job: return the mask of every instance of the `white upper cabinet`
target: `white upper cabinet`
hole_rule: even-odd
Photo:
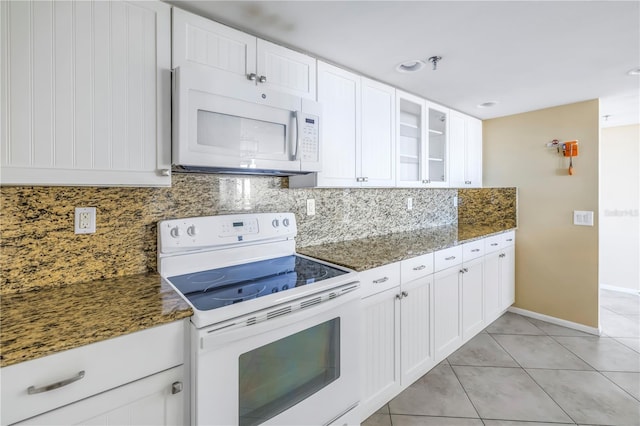
[[[173,29],[172,64],[174,68],[188,64],[223,73],[228,77],[241,79],[251,84],[315,100],[316,96],[316,59],[258,38],[202,17],[174,8],[173,13]]]
[[[422,187],[428,185],[428,166],[427,161],[428,143],[426,125],[427,121],[426,112],[426,103],[424,99],[398,90],[396,94],[396,142],[397,162],[396,185],[403,187]]]
[[[318,61],[318,102],[322,105],[323,113],[321,120],[321,147],[322,171],[316,174],[301,176],[294,176],[289,179],[291,187],[317,186],[324,187],[382,187],[395,185],[395,89],[390,86],[371,80],[337,67]]]
[[[477,119],[455,111],[450,111],[450,185],[451,187],[470,188],[478,188],[482,186],[482,121]]]
[[[132,2],[112,1],[20,1],[0,2],[1,95],[1,184],[17,185],[170,186],[170,5],[157,1]]]
[[[380,187],[395,186],[395,151],[396,147],[395,138],[395,88],[366,78],[362,78],[361,95],[362,115],[361,140],[361,172],[359,177],[363,186]]]
[[[448,123],[449,119],[449,110],[436,104],[427,102],[427,132],[428,142],[427,147],[428,151],[427,156],[428,173],[427,182],[430,187],[449,187],[449,127]]]

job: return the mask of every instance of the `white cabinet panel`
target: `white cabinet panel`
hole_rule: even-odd
[[[499,252],[493,252],[486,255],[484,259],[484,304],[485,318],[487,323],[494,321],[502,312],[501,306],[500,273],[500,263]]]
[[[483,296],[484,290],[483,286],[484,276],[484,261],[481,257],[473,260],[464,262],[461,276],[462,280],[461,304],[462,328],[462,333],[463,341],[467,341],[474,336],[484,328]]]
[[[502,257],[500,257],[501,269],[500,267],[501,283],[501,305],[502,309],[506,309],[512,305],[515,301],[515,250],[514,246],[507,246],[501,253]]]
[[[401,317],[401,382],[403,387],[408,386],[427,372],[435,363],[433,344],[433,305],[433,275],[428,275],[410,282],[402,282]]]
[[[316,94],[316,59],[264,40],[257,39],[257,75],[266,77],[265,86],[281,92],[289,93],[298,96],[315,100]]]
[[[426,101],[416,96],[396,90],[396,151],[397,159],[396,186],[407,187],[422,187],[428,184],[428,167],[427,158],[428,147],[426,105]]]
[[[367,417],[400,391],[400,299],[396,297],[399,293],[399,288],[397,287],[366,298],[362,300],[362,311],[363,329],[361,358],[362,362],[361,379],[361,391],[360,408],[362,415]]]
[[[477,119],[455,111],[450,111],[449,117],[450,139],[450,186],[464,188],[477,188],[482,186],[482,122]]]
[[[374,187],[395,186],[395,88],[364,78],[362,78],[361,92],[362,120],[361,176],[365,179],[361,185]]]
[[[1,177],[4,184],[29,185],[103,185],[160,186],[169,185],[170,149],[170,6],[160,2],[103,2],[63,1],[49,2],[28,1],[24,2],[1,2],[0,19],[3,23],[2,38],[2,104],[2,168]]]
[[[434,274],[434,293],[435,355],[436,361],[442,360],[460,346],[462,339],[460,317],[460,292],[459,267],[453,267]]]

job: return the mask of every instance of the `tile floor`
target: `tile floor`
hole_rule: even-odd
[[[640,425],[640,296],[624,293],[601,290],[601,337],[510,313],[506,313],[445,360],[366,420],[362,426],[412,426],[416,425],[453,426],[520,426],[583,425]]]

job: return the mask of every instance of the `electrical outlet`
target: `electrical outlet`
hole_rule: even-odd
[[[594,215],[593,211],[573,211],[573,224],[580,226],[594,226]]]
[[[458,196],[454,196],[453,199],[453,205],[454,207],[458,207]]]
[[[408,197],[407,200],[407,210],[412,210],[413,208],[413,199],[412,197]]]
[[[88,234],[96,232],[96,207],[82,207],[80,208],[75,208],[75,234]]]
[[[307,214],[308,216],[315,215],[316,213],[315,203],[315,199],[307,199],[306,204],[307,202]]]

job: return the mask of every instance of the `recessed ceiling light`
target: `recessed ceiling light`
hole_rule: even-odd
[[[495,106],[499,102],[495,101],[489,101],[487,102],[481,103],[476,106],[479,108],[489,108]]]
[[[410,60],[402,63],[396,66],[396,70],[400,72],[404,72],[407,73],[419,71],[421,69],[426,65],[424,61],[420,60]]]
[[[640,67],[638,67],[633,69],[632,69],[627,72],[628,75],[635,76],[640,75]]]

